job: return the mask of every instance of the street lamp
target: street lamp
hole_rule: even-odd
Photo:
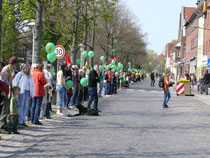
[[[30,21],[32,22],[28,23],[28,25],[31,29],[32,28],[33,41],[32,42],[32,64],[34,64],[34,49],[35,45],[34,47],[35,41],[35,31],[34,27],[35,25],[35,21]]]

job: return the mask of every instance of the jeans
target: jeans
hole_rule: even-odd
[[[151,86],[154,86],[155,82],[155,80],[151,79]]]
[[[91,105],[91,104],[94,99],[94,109],[99,110],[97,109],[98,105],[98,100],[97,87],[89,87],[88,90],[89,95],[88,106],[87,106],[89,110]]]
[[[46,108],[45,115],[43,115],[47,118],[51,117],[50,116],[50,112],[51,102],[48,102]]]
[[[33,103],[32,98],[30,98],[28,104],[27,111],[27,115],[26,113],[28,121],[32,120],[31,119],[31,113],[32,101]]]
[[[62,86],[58,85],[60,86],[56,86],[56,90],[57,90],[59,94],[59,98],[58,107],[60,109],[64,106],[66,106],[67,102],[67,94],[66,89]]]
[[[69,106],[73,106],[79,103],[79,88],[73,88],[73,96],[72,96],[70,101]]]
[[[105,88],[104,95],[110,95],[111,93],[111,82],[106,82],[105,84]]]
[[[117,83],[113,83],[112,92],[112,94],[117,94]]]
[[[18,123],[21,124],[25,124],[26,120],[26,116],[28,105],[30,95],[30,91],[26,90],[25,89],[24,93],[19,95],[18,100],[18,107],[20,111],[18,118]]]
[[[102,95],[103,83],[99,83],[98,88],[99,86],[98,95],[101,96]]]
[[[39,122],[40,110],[43,98],[43,96],[39,97],[34,97],[32,102],[31,113],[31,122],[34,123],[38,123]]]
[[[162,104],[163,107],[167,105],[169,100],[170,100],[171,96],[171,95],[168,89],[164,89],[164,95],[163,106]]]

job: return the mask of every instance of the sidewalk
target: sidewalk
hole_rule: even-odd
[[[199,100],[209,105],[210,105],[210,93],[209,95],[203,94],[205,93],[201,94],[197,91],[197,86],[194,86],[194,88],[191,88],[191,90],[192,94],[196,95],[194,97]],[[176,92],[176,87],[174,87],[174,88]],[[184,96],[187,97],[192,97],[190,96]]]

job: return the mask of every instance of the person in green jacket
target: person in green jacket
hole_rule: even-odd
[[[12,88],[12,91],[13,95],[10,101],[10,111],[9,120],[8,131],[9,133],[20,134],[17,130],[18,121],[19,109],[17,108],[18,98],[19,93],[20,95],[20,90],[22,90],[18,87],[16,86]]]

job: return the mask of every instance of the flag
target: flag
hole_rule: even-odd
[[[114,54],[112,58],[114,60],[117,65],[117,60]]]
[[[86,62],[85,65],[86,69],[88,69],[88,62]]]
[[[65,59],[65,62],[66,64],[71,63],[71,60],[67,52]]]
[[[205,0],[203,3],[203,12],[207,11],[206,10],[206,4],[207,4]]]

